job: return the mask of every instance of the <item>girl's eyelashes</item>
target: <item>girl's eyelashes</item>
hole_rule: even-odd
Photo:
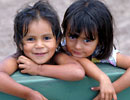
[[[71,39],[75,39],[79,37],[76,35],[69,35],[70,40]]]
[[[33,41],[36,40],[32,37],[30,37],[25,40],[29,41]]]
[[[74,35],[70,34],[68,37],[72,40],[79,38],[78,37],[78,35]],[[93,40],[87,39],[83,39],[81,40],[85,43],[88,43],[92,41]]]
[[[51,38],[51,36],[47,36],[43,37],[43,40],[50,40]]]
[[[87,43],[93,41],[89,39],[84,39],[84,42]]]
[[[30,42],[33,42],[39,38],[33,37],[27,37],[23,40]],[[41,37],[42,40],[45,41],[52,39],[52,36],[45,36]]]
[[[73,36],[69,36],[70,39],[77,39]]]

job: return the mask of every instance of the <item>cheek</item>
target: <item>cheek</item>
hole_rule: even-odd
[[[98,41],[96,40],[92,42],[89,47],[91,47],[90,50],[94,52],[98,44]]]
[[[68,39],[66,42],[66,45],[69,47],[73,47],[74,45],[75,40],[74,42],[74,40],[72,41]]]
[[[93,50],[91,47],[87,46],[83,48],[84,52],[91,53]]]
[[[96,48],[95,46],[87,46],[83,48],[84,52],[89,56],[93,54]]]
[[[33,47],[32,45],[25,45],[27,44],[23,45],[23,49],[24,53],[28,53],[31,52],[31,51]]]
[[[56,51],[56,46],[52,46],[54,47],[50,47],[50,50],[52,53]]]
[[[57,46],[56,42],[52,42],[51,44],[48,44],[49,47],[52,52],[54,52],[56,50]]]
[[[66,42],[66,47],[69,52],[70,52],[73,47],[73,43],[70,42]]]

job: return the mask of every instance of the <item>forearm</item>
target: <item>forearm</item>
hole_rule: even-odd
[[[128,68],[124,74],[118,79],[114,82],[113,81],[113,85],[115,89],[116,93],[118,93],[127,88],[130,87],[130,68]]]
[[[2,80],[0,83],[0,91],[5,93],[13,95],[24,99],[29,95],[29,93],[33,92],[31,91],[33,90],[20,84],[15,82],[9,75],[3,72],[0,72],[0,80]]]
[[[101,70],[95,65],[97,64],[95,64],[88,59],[87,58],[83,58],[78,60],[80,64],[84,67],[86,75],[88,75],[88,76],[93,78],[98,81],[101,82],[107,79],[109,80],[109,77]]]
[[[63,65],[41,65],[39,68],[38,75],[50,77],[61,79],[61,80],[74,81],[80,80],[84,78],[84,70],[83,69],[78,67],[77,65],[71,64],[65,64]]]
[[[75,60],[73,59],[69,56],[63,53],[60,53],[56,55],[54,59],[54,60],[57,65],[45,65],[45,64],[40,66],[39,68],[38,66],[38,75],[50,77],[61,79],[61,80],[74,81],[80,80],[84,78],[85,74],[83,67]]]

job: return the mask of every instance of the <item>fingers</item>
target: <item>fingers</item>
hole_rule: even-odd
[[[43,96],[43,100],[48,100],[48,99]]]
[[[25,68],[24,64],[20,64],[17,66],[21,69],[25,69],[26,67]]]
[[[114,95],[109,94],[111,95],[108,95],[108,100],[112,100],[113,96]]]
[[[99,94],[92,100],[100,100],[100,94]]]
[[[22,63],[26,63],[28,60],[29,59],[24,56],[20,56],[17,61],[17,63],[20,63],[18,64]]]
[[[23,64],[19,64],[18,68],[19,66],[19,70],[20,69],[22,70],[19,72],[23,73],[27,73],[28,71],[26,70],[28,70],[27,66],[26,66]]]
[[[116,100],[117,100],[117,96],[116,93],[111,94],[113,93],[101,93],[100,98],[100,100],[113,100],[111,99]]]
[[[92,87],[91,90],[96,91],[100,90],[100,87]]]
[[[21,70],[21,73],[27,73],[27,71],[25,70]]]
[[[111,93],[113,92],[105,93],[103,92],[102,94],[101,92],[92,100],[117,100],[117,96],[115,92]],[[97,88],[93,87],[92,86],[93,90],[98,90],[99,88],[100,87],[95,87]]]
[[[117,96],[116,93],[114,93],[113,98],[115,100],[117,100]]]
[[[112,93],[109,93],[108,97],[109,95],[108,100],[114,100],[112,99],[117,100],[117,96],[115,92]]]
[[[39,95],[40,94],[43,100],[49,100],[47,98],[43,96],[40,92],[36,91]]]
[[[101,93],[101,100],[105,100],[105,94],[103,93]]]
[[[101,100],[111,100],[109,99],[110,95],[108,94],[103,97],[105,98]]]
[[[18,67],[21,69],[29,68],[27,67],[31,65],[31,63],[30,59],[28,59],[28,58],[24,56],[20,56],[17,61],[18,65],[19,63]]]

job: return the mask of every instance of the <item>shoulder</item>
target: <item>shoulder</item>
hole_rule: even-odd
[[[125,69],[130,68],[130,56],[125,55],[120,53],[117,53],[117,66]]]
[[[55,62],[59,64],[63,63],[61,64],[70,63],[76,63],[76,60],[73,59],[72,56],[70,56],[64,53],[58,53],[55,57]]]
[[[13,58],[13,55],[10,56],[6,58],[0,62],[0,71],[7,72],[5,73],[12,74],[15,70],[16,72],[17,66],[17,60],[14,56]]]
[[[56,54],[55,57],[56,58],[58,59],[62,59],[65,58],[63,59],[68,58],[71,57],[65,53],[61,52],[60,52]]]

